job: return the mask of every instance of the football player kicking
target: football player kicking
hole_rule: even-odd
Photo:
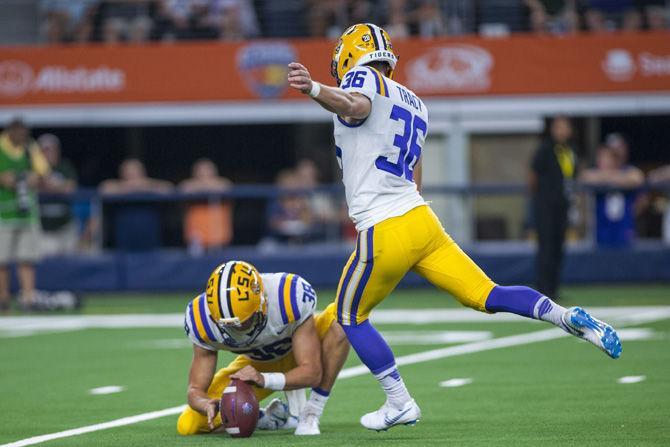
[[[337,319],[360,358],[376,377],[388,398],[379,410],[364,415],[359,422],[368,429],[385,430],[398,424],[414,424],[422,416],[419,407],[409,394],[397,369],[392,351],[368,319],[372,309],[390,293],[409,270],[415,271],[440,289],[449,292],[464,305],[483,312],[508,312],[546,321],[594,344],[614,359],[622,353],[619,337],[612,327],[577,307],[566,309],[531,288],[518,286],[508,287],[497,285],[466,255],[444,230],[438,219],[421,196],[421,151],[428,128],[428,112],[425,103],[408,88],[391,80],[397,61],[389,35],[375,24],[357,24],[345,30],[333,52],[331,70],[339,87],[326,86],[312,80],[308,69],[296,62],[289,64],[288,79],[290,86],[307,95],[333,114],[336,153],[342,170],[349,213],[358,230],[357,247],[342,271],[336,301]]]
[[[180,434],[187,435],[213,431],[222,425],[218,404],[223,391],[234,377],[253,384],[253,389],[259,402],[276,391],[313,388],[309,401],[297,421],[296,435],[319,435],[319,420],[337,375],[347,357],[349,345],[341,327],[335,323],[334,305],[330,305],[324,312],[314,316],[317,296],[310,284],[297,275],[284,273],[261,274],[249,262],[231,261],[217,267],[208,280],[206,291],[188,304],[185,317],[185,330],[193,345],[193,358],[189,375],[188,406],[178,419],[177,429]],[[296,427],[295,418],[278,427],[277,422],[288,418],[286,406],[276,398],[262,413],[257,428],[291,428]],[[216,372],[218,349],[239,354],[228,366]]]

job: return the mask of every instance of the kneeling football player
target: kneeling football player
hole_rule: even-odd
[[[186,309],[185,330],[192,342],[194,353],[189,375],[188,406],[178,419],[177,430],[182,435],[210,432],[222,425],[218,404],[221,395],[232,379],[239,379],[251,384],[259,402],[274,392],[313,388],[310,397],[297,422],[277,427],[276,420],[282,420],[281,410],[286,414],[286,408],[277,398],[261,414],[257,428],[296,428],[295,435],[319,435],[319,420],[335,380],[348,354],[349,345],[341,326],[332,323],[336,320],[333,305],[315,316],[316,294],[308,282],[297,275],[288,273],[261,274],[249,262],[231,261],[216,267],[209,279],[205,292],[190,302]],[[217,353],[220,349],[239,354],[228,366],[216,372]]]

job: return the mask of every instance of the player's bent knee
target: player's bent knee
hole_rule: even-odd
[[[178,418],[177,425],[177,430],[178,434],[186,436],[189,435],[194,435],[204,431],[207,426],[207,418],[189,407],[187,407]]]
[[[327,335],[331,341],[337,348],[342,349],[348,349],[349,343],[347,336],[342,326],[338,323],[334,322],[329,330],[328,335]]]

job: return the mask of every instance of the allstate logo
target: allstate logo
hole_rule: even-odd
[[[242,406],[242,412],[246,415],[247,415],[251,414],[253,410],[253,406],[248,402],[244,402]]]
[[[34,75],[33,69],[27,63],[17,60],[8,60],[0,62],[0,94],[7,96],[20,96],[26,93],[32,88]]]
[[[266,42],[247,45],[239,50],[237,56],[237,65],[241,76],[249,88],[258,96],[262,98],[275,98],[281,95],[287,88],[287,64],[297,59],[297,54],[293,46],[282,42]]]

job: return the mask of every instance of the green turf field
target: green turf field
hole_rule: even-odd
[[[450,322],[411,324],[396,321],[377,325],[390,340],[397,357],[431,351],[435,359],[401,366],[401,373],[424,413],[417,427],[400,427],[385,433],[368,432],[358,425],[359,416],[380,406],[384,396],[369,373],[339,380],[322,421],[322,435],[317,438],[297,438],[289,432],[258,432],[249,440],[232,440],[223,435],[180,437],[175,432],[176,414],[128,425],[43,442],[43,446],[210,446],[233,443],[241,445],[324,445],[329,446],[356,445],[551,446],[555,445],[616,446],[670,445],[670,286],[625,286],[566,288],[563,303],[599,307],[624,329],[623,358],[613,361],[591,346],[571,337],[558,337],[547,324],[489,317],[477,321],[478,313],[459,308],[453,301],[431,290],[398,291],[383,304],[382,309],[412,309],[415,315],[417,310],[448,308],[461,316]],[[43,327],[18,324],[35,320],[19,320],[13,316],[0,318],[0,446],[31,437],[92,425],[183,405],[191,351],[180,326],[103,328],[95,320],[97,314],[147,314],[139,321],[169,320],[170,314],[180,312],[191,297],[187,294],[90,296],[82,313],[91,328],[74,330],[71,324],[82,316],[63,314],[40,321]],[[89,389],[112,385],[124,387],[119,393],[91,396]],[[472,379],[471,383],[456,387],[440,387],[441,382],[457,378]],[[619,384],[620,377],[641,377],[637,383]],[[511,346],[492,348],[491,340],[510,341]],[[345,369],[361,364],[352,352]],[[435,340],[446,335],[466,337],[460,341]],[[329,293],[320,292],[322,306],[327,304]],[[221,354],[222,366],[233,356]],[[538,334],[547,334],[545,341],[537,341]],[[454,347],[469,347],[458,352]]]

